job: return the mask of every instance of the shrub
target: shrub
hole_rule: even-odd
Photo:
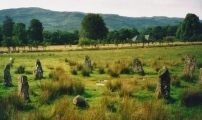
[[[120,74],[121,71],[120,70],[118,67],[114,67],[116,68],[111,69],[113,68],[109,68],[108,71],[109,75],[112,77],[118,78]]]
[[[17,93],[13,93],[15,94],[11,94],[4,98],[0,98],[0,117],[1,115],[0,119],[5,120],[11,120],[15,119],[16,120],[20,120],[19,112],[23,110],[25,110],[26,106],[26,101],[17,95]]]
[[[82,70],[82,76],[87,77],[91,76],[90,75],[90,69],[86,67],[85,66]]]
[[[113,92],[117,90],[120,90],[122,86],[122,84],[121,80],[117,80],[112,82],[111,80],[108,80],[106,84],[106,88],[112,91]]]
[[[70,61],[66,58],[65,57],[65,62],[69,62]]]
[[[59,94],[58,90],[59,92],[59,88],[57,83],[56,85],[53,81],[44,81],[42,85],[41,83],[41,86],[40,86],[42,90],[42,92],[39,99],[40,99],[40,103],[42,104],[46,104],[50,102],[52,100],[56,98]]]
[[[57,81],[61,78],[59,77],[63,77],[61,76],[65,74],[65,70],[61,67],[57,67],[55,70],[50,73],[49,74],[49,78],[51,78]]]
[[[82,95],[84,93],[85,89],[84,85],[81,81],[77,81],[75,82],[74,83],[74,90],[76,94]]]
[[[181,92],[179,96],[180,100],[180,104],[183,106],[190,107],[195,106],[202,105],[202,90],[200,89],[193,88],[191,89],[186,89]]]
[[[121,102],[119,107],[119,111],[118,112],[121,120],[139,120],[145,115],[140,115],[136,112],[139,111],[140,111],[141,107],[137,100],[133,98],[133,99],[130,98],[126,96],[126,97],[123,98]]]
[[[93,68],[97,68],[97,62],[93,62],[92,64]]]
[[[52,106],[52,111],[51,109],[53,119],[58,120],[63,120],[67,119],[72,120],[77,120],[79,119],[78,112],[75,107],[72,106],[72,102],[71,104],[65,97],[61,99],[61,100],[54,104],[53,108]]]
[[[19,66],[18,66],[16,71],[14,72],[17,74],[21,74],[25,72],[25,66],[21,65]]]
[[[58,84],[59,84],[58,87],[58,88],[60,95],[67,94],[71,95],[74,94],[74,80],[70,78],[65,78],[67,79],[60,80]]]
[[[115,99],[111,99],[110,97],[106,96],[104,96],[101,101],[101,106],[108,110],[112,112],[116,112],[117,110],[117,100]]]
[[[202,62],[198,62],[196,65],[198,69],[202,68]]]
[[[131,97],[133,92],[134,92],[134,87],[131,85],[123,85],[119,91],[119,96],[122,97],[124,96]]]
[[[39,110],[33,110],[35,111],[31,111],[25,118],[28,120],[49,120],[50,118],[45,117],[45,115]]]
[[[81,64],[77,64],[76,67],[78,71],[82,70],[83,69],[83,65]]]
[[[169,120],[171,119],[168,113],[169,113],[169,112],[166,108],[165,104],[161,101],[155,102],[151,100],[149,100],[145,102],[142,107],[142,119],[149,120]]]
[[[77,68],[73,67],[71,70],[71,74],[76,75],[77,75]]]
[[[126,66],[121,69],[121,74],[130,74],[132,70],[130,67],[126,67]]]
[[[98,73],[100,74],[104,74],[105,72],[104,67],[98,67]]]

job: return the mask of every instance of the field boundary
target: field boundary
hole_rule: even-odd
[[[146,43],[145,42],[144,47],[142,43],[134,44],[136,43],[130,44],[129,43],[123,44],[116,44],[118,45],[112,44],[104,44],[106,45],[99,44],[95,47],[96,46],[88,46],[70,45],[51,45],[46,47],[40,46],[38,46],[38,48],[31,47],[33,48],[31,48],[27,46],[23,47],[16,47],[16,48],[14,51],[11,47],[10,52],[7,47],[0,47],[0,53],[13,52],[39,52],[46,51],[44,52],[53,51],[70,51],[75,50],[73,51],[85,50],[98,50],[119,49],[126,48],[130,49],[137,48],[141,48],[160,47],[164,47],[181,46],[199,45],[202,45],[202,42],[174,42],[172,43],[160,43],[162,44],[156,43],[152,43],[148,44]]]

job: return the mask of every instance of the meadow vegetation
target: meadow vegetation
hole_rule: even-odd
[[[201,67],[202,55],[202,45],[190,45],[186,46],[173,46],[140,48],[134,47],[106,49],[84,50],[39,51],[0,54],[0,82],[0,119],[5,120],[90,120],[168,120],[173,119],[177,120],[188,119],[196,120],[201,118],[202,106],[202,88],[198,83],[199,68]],[[158,99],[155,97],[155,93],[158,77],[157,71],[163,66],[167,67],[171,75],[171,96],[173,100],[171,103],[163,99]],[[18,78],[21,74],[26,75],[28,79],[31,102],[27,102],[17,96]],[[187,79],[183,74],[184,59],[186,54],[196,55],[197,65],[192,80]],[[13,86],[11,87],[5,87],[3,84],[3,72],[4,66],[9,62],[10,57],[15,58],[13,65],[12,63],[11,71]],[[44,72],[44,78],[40,80],[35,80],[32,74],[37,59],[40,59]],[[90,107],[86,108],[78,108],[71,102],[76,95],[82,95],[87,101]],[[132,64],[134,57],[139,58],[143,65],[145,75],[137,74],[132,71]],[[90,57],[93,68],[92,73],[83,65],[86,54]],[[96,85],[97,82],[101,82],[105,84],[104,86],[100,86]]]

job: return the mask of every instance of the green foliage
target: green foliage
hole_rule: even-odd
[[[26,27],[24,23],[16,23],[14,26],[14,28],[12,32],[13,34],[14,39],[18,40],[19,42],[20,43],[16,46],[23,46],[27,45],[27,36]]]
[[[201,28],[200,23],[198,16],[197,16],[194,14],[188,13],[183,21],[179,26],[177,30],[176,36],[177,38],[182,40],[185,41],[196,41],[197,39],[197,37],[200,33]]]
[[[85,15],[82,21],[81,22],[82,32],[82,36],[85,38],[96,40],[99,39],[103,39],[107,36],[108,30],[106,26],[102,17],[98,14],[94,14],[90,13],[90,14]]]
[[[43,35],[42,34],[43,30],[43,26],[41,22],[37,19],[32,19],[30,22],[29,28],[28,31],[28,35],[30,40],[32,41],[36,41],[40,43],[43,41]]]
[[[77,69],[78,68],[74,67],[71,69],[71,73],[74,75],[75,75],[79,74],[77,73]]]
[[[12,37],[12,33],[14,25],[13,19],[8,16],[5,16],[5,20],[4,20],[2,28],[2,32],[3,36],[8,37]]]
[[[91,72],[89,68],[88,67],[84,67],[81,72],[82,72],[82,76],[89,77]]]
[[[104,74],[105,72],[105,71],[104,67],[100,66],[99,68],[98,66],[98,73],[100,74]]]
[[[18,66],[16,71],[15,72],[16,74],[20,74],[25,73],[25,66],[23,65],[19,65],[21,66]]]

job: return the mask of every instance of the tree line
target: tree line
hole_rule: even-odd
[[[92,45],[96,46],[98,44],[116,44],[133,43],[132,38],[137,35],[143,36],[144,35],[150,35],[155,38],[155,41],[162,42],[172,42],[175,40],[180,40],[185,42],[188,41],[202,41],[202,24],[199,19],[195,14],[188,13],[183,21],[179,25],[173,26],[170,25],[166,26],[158,26],[141,31],[139,31],[135,28],[123,28],[119,30],[108,31],[108,29],[103,19],[99,14],[94,14],[90,13],[86,14],[81,22],[81,30],[76,30],[71,33],[66,31],[62,31],[58,30],[53,32],[47,31],[44,30],[43,25],[38,19],[34,19],[30,20],[30,23],[28,27],[23,23],[14,23],[13,19],[9,16],[5,16],[3,23],[0,27],[0,46],[8,47],[9,52],[12,47],[14,51],[18,47],[22,47],[29,46],[30,50],[33,47],[38,48],[38,46],[43,46],[45,47],[49,45],[75,45],[77,44],[82,46],[85,45]],[[143,38],[141,42],[146,42]]]

